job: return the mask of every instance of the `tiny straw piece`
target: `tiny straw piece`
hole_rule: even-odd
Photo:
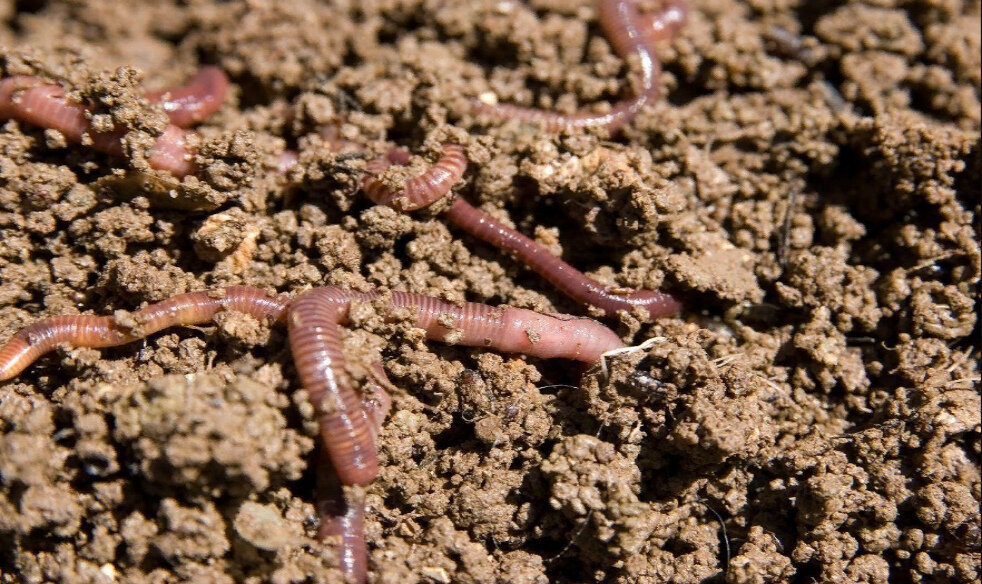
[[[656,344],[667,341],[667,337],[653,337],[644,341],[638,345],[615,348],[603,353],[600,357],[601,372],[604,379],[609,379],[609,371],[607,362],[608,358],[640,351],[647,351]]]

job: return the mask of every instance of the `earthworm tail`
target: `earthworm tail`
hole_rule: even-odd
[[[394,149],[385,157],[369,161],[367,167],[368,174],[363,180],[362,184],[364,192],[374,203],[387,205],[401,211],[413,211],[429,205],[445,195],[461,178],[469,163],[463,146],[455,144],[444,144],[440,159],[428,169],[420,175],[405,181],[403,188],[395,189],[386,184],[376,176],[394,164],[401,165],[408,161],[408,155],[404,150]]]
[[[272,321],[281,319],[288,301],[281,297],[274,297],[257,288],[235,286],[216,292],[202,291],[178,295],[132,313],[135,327],[121,325],[114,316],[90,316],[82,315],[56,316],[43,319],[18,331],[0,350],[0,381],[13,378],[42,355],[61,345],[99,348],[125,344],[152,334],[170,326],[207,323],[221,310],[233,310],[249,314],[260,320]]]
[[[186,127],[203,121],[220,108],[225,98],[229,84],[227,76],[219,67],[206,66],[201,68],[187,84],[180,87],[149,92],[145,94],[148,100],[161,103],[172,124],[181,127]]]
[[[681,308],[680,302],[670,294],[661,291],[639,290],[625,294],[613,292],[605,285],[592,279],[552,254],[524,235],[496,221],[459,198],[442,214],[450,221],[473,236],[511,253],[568,296],[581,303],[595,306],[610,314],[623,310],[631,311],[634,307],[642,307],[653,319],[677,313]]]
[[[362,492],[349,489],[348,494],[344,491],[325,448],[320,448],[316,475],[316,505],[320,519],[318,538],[336,537],[340,539],[338,549],[340,567],[350,582],[362,583],[366,580],[367,564],[367,555],[364,532],[364,514],[365,506]],[[373,436],[377,436],[382,424],[392,405],[391,397],[383,386],[392,387],[380,362],[372,365],[371,375],[363,392],[369,396],[362,404],[369,418]]]
[[[339,539],[338,545],[339,567],[344,574],[348,583],[363,584],[367,579],[367,553],[364,529],[365,502],[362,489],[349,489],[346,493],[327,453],[326,448],[322,447],[319,452],[316,475],[316,506],[320,520],[317,537],[321,539],[335,537]]]

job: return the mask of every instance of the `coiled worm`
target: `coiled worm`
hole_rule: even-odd
[[[124,157],[123,139],[129,130],[123,128],[106,132],[98,132],[93,129],[89,109],[85,106],[68,100],[62,87],[31,76],[12,76],[0,80],[0,118],[15,119],[45,128],[59,131],[70,141],[78,143],[88,142],[95,150],[117,157]],[[157,138],[146,161],[152,168],[168,171],[179,178],[197,171],[193,161],[193,153],[188,145],[189,132],[180,126],[200,121],[215,111],[224,99],[228,84],[225,74],[213,67],[204,67],[189,85],[174,89],[148,93],[150,100],[161,100],[166,112],[172,121]]]

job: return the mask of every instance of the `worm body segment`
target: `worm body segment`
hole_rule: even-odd
[[[351,489],[345,491],[326,451],[322,448],[319,455],[318,467],[316,471],[317,511],[321,519],[317,534],[320,539],[332,537],[339,539],[337,544],[339,567],[349,582],[355,584],[363,584],[367,579],[367,553],[364,529],[365,504],[363,494],[359,491],[356,496]]]
[[[273,321],[281,319],[286,307],[286,299],[270,296],[261,290],[249,287],[233,286],[217,292],[202,291],[178,295],[132,313],[132,320],[138,325],[134,328],[119,324],[114,316],[69,315],[48,317],[18,331],[0,350],[0,381],[12,379],[43,354],[63,345],[98,348],[122,345],[175,325],[203,324],[211,321],[217,313],[223,310],[233,310],[249,314],[260,320]]]
[[[148,92],[144,95],[152,102],[159,102],[173,125],[186,127],[203,121],[220,108],[226,96],[229,84],[227,76],[219,67],[205,66],[200,69],[188,83],[180,87]]]
[[[613,314],[620,310],[630,311],[636,307],[642,307],[653,319],[676,314],[681,308],[680,302],[669,293],[652,290],[639,290],[622,294],[580,272],[526,236],[496,221],[459,198],[442,214],[455,225],[474,236],[514,255],[565,294],[581,303],[598,307],[608,314]]]
[[[369,161],[367,168],[368,174],[363,181],[363,191],[374,203],[387,205],[402,211],[412,211],[428,206],[448,193],[453,185],[459,181],[467,167],[468,161],[464,147],[456,144],[445,144],[440,159],[423,173],[406,181],[402,189],[394,189],[386,184],[376,176],[394,164],[403,166],[408,160],[408,154],[400,149],[393,149],[388,156]]]

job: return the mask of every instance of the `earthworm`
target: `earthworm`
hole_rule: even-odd
[[[367,553],[364,526],[365,503],[363,491],[359,488],[345,490],[325,449],[321,447],[316,472],[316,507],[320,522],[317,535],[319,539],[334,537],[338,538],[338,555],[339,567],[349,583],[362,584],[367,580]]]
[[[319,452],[319,460],[316,473],[316,506],[320,520],[317,538],[337,537],[340,568],[350,582],[364,583],[367,575],[367,552],[364,531],[364,516],[365,508],[363,491],[354,489],[344,490],[326,450],[322,448]],[[366,388],[363,392],[368,396],[362,405],[368,414],[373,435],[377,436],[383,421],[391,408],[391,395],[382,387],[391,385],[380,363],[374,363],[372,369],[372,379],[366,382]]]
[[[684,12],[682,0],[672,0],[668,11],[672,16],[642,20],[635,5],[635,0],[597,0],[596,5],[598,21],[613,49],[623,59],[636,54],[641,68],[641,90],[637,95],[614,104],[607,114],[580,112],[566,114],[506,104],[491,104],[478,100],[471,100],[472,109],[477,113],[504,120],[513,119],[540,125],[547,131],[554,133],[582,128],[601,127],[613,132],[631,121],[648,102],[656,99],[659,93],[658,78],[662,69],[648,44],[650,38],[671,31],[676,14]],[[654,31],[656,23],[663,26],[663,30]]]
[[[370,301],[380,293],[349,291],[334,287],[313,288],[291,301],[256,288],[238,286],[212,292],[202,291],[179,295],[133,312],[134,328],[120,323],[117,318],[78,315],[49,317],[18,331],[0,350],[0,381],[16,376],[38,357],[60,345],[104,347],[124,344],[174,325],[208,323],[220,310],[236,310],[270,322],[287,317],[290,343],[299,376],[317,412],[324,442],[343,484],[366,484],[377,473],[377,460],[369,417],[349,384],[340,347],[339,325],[345,324],[351,301]],[[624,345],[610,329],[591,319],[539,313],[529,310],[472,303],[455,304],[419,294],[391,292],[390,306],[409,309],[415,313],[415,323],[429,338],[455,344],[490,348],[545,358],[561,357],[596,363],[605,352]]]
[[[61,86],[43,82],[39,77],[25,76],[14,76],[0,80],[0,118],[13,118],[45,128],[59,131],[70,141],[80,143],[88,139],[95,150],[118,157],[124,157],[122,140],[128,130],[122,129],[105,132],[93,131],[88,107],[68,101]],[[195,172],[196,168],[192,160],[192,152],[187,144],[189,132],[178,126],[202,118],[216,110],[224,98],[227,82],[223,73],[212,67],[207,67],[187,86],[169,91],[150,93],[151,98],[164,97],[165,111],[173,104],[168,114],[173,116],[172,121],[156,139],[147,161],[152,168],[168,171],[179,178]]]
[[[228,78],[220,68],[213,66],[201,67],[188,83],[180,87],[146,92],[145,96],[152,102],[159,102],[173,125],[186,127],[203,121],[220,108],[228,90]]]
[[[15,377],[40,356],[62,345],[99,348],[123,345],[174,325],[205,324],[222,310],[233,310],[249,314],[258,319],[271,322],[282,319],[288,303],[284,298],[271,296],[259,289],[241,286],[233,286],[217,291],[201,291],[178,295],[131,313],[135,327],[121,324],[115,316],[68,315],[48,317],[18,331],[0,350],[0,382]]]
[[[324,489],[318,503],[323,519],[320,536],[340,535],[342,569],[360,582],[364,581],[366,558],[363,531],[363,501],[346,501],[341,485],[362,485],[373,479],[377,471],[376,433],[391,403],[380,385],[372,392],[378,404],[365,406],[349,384],[340,345],[340,325],[346,324],[351,301],[369,301],[380,296],[378,291],[358,292],[331,287],[313,288],[291,300],[252,287],[235,286],[222,289],[181,294],[131,313],[132,326],[118,317],[77,315],[48,317],[19,330],[0,349],[0,381],[11,379],[44,354],[58,346],[105,347],[125,344],[175,325],[201,324],[211,321],[220,311],[235,310],[267,322],[287,320],[289,339],[299,377],[314,406],[322,434],[322,458],[328,460],[334,473],[321,473]],[[625,346],[612,330],[591,319],[473,303],[456,304],[417,294],[391,291],[387,304],[397,309],[409,309],[428,338],[461,345],[483,347],[545,358],[560,357],[598,363],[604,353]],[[384,372],[376,365],[378,385],[385,381]]]
[[[299,295],[291,304],[287,320],[289,340],[298,376],[316,411],[324,448],[330,457],[341,482],[348,485],[365,485],[377,475],[377,451],[370,421],[358,394],[350,388],[341,344],[339,324],[347,320],[347,310],[354,293],[336,288],[315,288]]]
[[[613,314],[620,310],[630,311],[636,307],[643,308],[653,319],[677,313],[681,308],[680,302],[669,293],[651,290],[638,290],[628,293],[620,293],[580,272],[526,236],[500,223],[472,206],[459,197],[442,214],[452,223],[473,236],[511,253],[566,295],[581,303],[598,307],[608,314]]]
[[[501,224],[458,197],[442,214],[452,223],[472,235],[512,254],[564,293],[580,303],[596,306],[610,314],[640,306],[653,318],[676,314],[682,306],[672,295],[661,291],[639,290],[629,293],[619,293],[592,279],[550,253],[533,240]],[[365,186],[366,192],[374,202],[393,206],[394,201],[411,199],[414,203],[408,208],[415,209],[431,204],[447,194],[467,165],[468,160],[463,147],[453,144],[444,146],[444,155],[435,165],[421,175],[407,181],[407,188],[394,195],[374,177],[366,177],[365,182],[375,188],[373,193]],[[393,148],[385,159],[376,159],[370,163],[370,168],[386,168],[393,164],[405,164],[409,156],[406,150]],[[444,173],[448,180],[435,181],[428,178],[436,175],[435,169],[445,160],[452,160],[455,173]],[[421,185],[413,188],[410,194],[409,184]],[[380,191],[386,192],[386,196],[378,196]]]
[[[377,456],[369,418],[358,397],[350,388],[340,347],[339,325],[347,323],[347,314],[351,301],[369,301],[378,296],[377,292],[355,292],[332,287],[313,288],[299,296],[290,305],[288,319],[290,343],[299,377],[319,413],[319,422],[324,443],[342,483],[349,485],[369,483],[377,473]],[[606,351],[623,346],[618,336],[594,320],[537,313],[529,310],[472,303],[454,304],[427,296],[392,291],[389,304],[396,308],[408,308],[416,313],[415,325],[424,330],[428,338],[468,346],[488,347],[507,352],[517,352],[542,358],[563,357],[594,363]]]
[[[647,42],[653,44],[670,39],[677,35],[688,19],[688,6],[684,0],[665,0],[662,4],[661,9],[657,12],[639,15],[638,22]]]
[[[366,169],[368,173],[361,182],[365,193],[374,203],[387,205],[401,211],[409,211],[416,210],[431,204],[448,193],[452,186],[460,180],[469,162],[463,146],[456,144],[444,144],[441,157],[423,173],[407,180],[401,189],[395,189],[385,184],[377,175],[393,165],[404,165],[408,160],[408,153],[401,149],[392,149],[387,156],[369,161]]]

